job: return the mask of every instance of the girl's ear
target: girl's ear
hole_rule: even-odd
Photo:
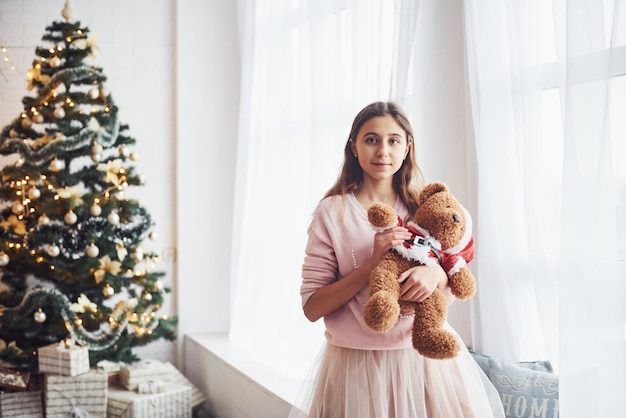
[[[408,154],[411,149],[412,145],[412,142],[408,142],[405,152],[404,158],[402,159],[406,159],[406,158]]]
[[[356,156],[356,147],[353,140],[351,138],[349,141],[352,153]]]

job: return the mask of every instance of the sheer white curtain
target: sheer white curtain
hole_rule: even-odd
[[[470,98],[477,165],[476,261],[474,265],[480,291],[473,300],[473,345],[477,351],[508,360],[542,359],[547,357],[536,295],[537,286],[550,289],[555,314],[557,296],[553,290],[556,284],[554,245],[559,235],[559,213],[558,179],[555,175],[559,165],[559,158],[548,164],[548,159],[557,155],[547,149],[552,141],[539,135],[541,120],[541,98],[539,92],[532,90],[535,80],[527,70],[537,63],[537,39],[532,37],[532,22],[537,13],[532,6],[538,7],[539,0],[535,2],[468,0],[465,4],[465,27]]]
[[[298,297],[307,228],[315,206],[337,175],[352,119],[363,106],[374,100],[388,100],[392,84],[398,84],[398,61],[407,62],[404,43],[409,41],[396,21],[396,4],[383,0],[241,0],[239,4],[241,20],[241,42],[243,79],[239,133],[238,144],[234,242],[232,271],[234,275],[230,337],[233,342],[255,354],[256,358],[285,373],[303,376],[323,342],[322,322],[317,323],[317,332],[312,332],[312,326],[304,317]],[[396,2],[399,11],[401,3],[417,8],[417,2]],[[407,22],[407,29],[416,26]]]
[[[560,260],[560,323],[561,407],[565,417],[610,417],[623,416],[626,409],[626,361],[625,324],[626,278],[623,258],[619,261],[618,249],[623,246],[623,218],[626,214],[622,201],[619,207],[619,194],[626,189],[626,178],[616,167],[623,165],[626,147],[626,131],[611,131],[611,117],[623,119],[626,112],[626,104],[613,87],[626,73],[622,60],[625,53],[626,3],[618,1],[573,0],[554,9],[558,25],[566,36],[557,44],[562,68],[560,80],[564,105],[564,150],[562,230]],[[612,108],[620,100],[621,105]]]
[[[541,353],[543,342],[551,360],[558,365],[560,377],[560,414],[564,417],[622,417],[626,409],[625,276],[625,204],[626,177],[622,161],[626,151],[626,130],[623,121],[626,103],[623,99],[626,69],[624,27],[626,20],[623,2],[595,0],[515,1],[498,2],[467,0],[465,6],[469,77],[479,174],[478,277],[483,281],[475,313],[480,325],[476,344],[486,352],[512,359],[530,359]],[[487,250],[491,260],[484,261]]]

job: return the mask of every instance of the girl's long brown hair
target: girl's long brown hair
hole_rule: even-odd
[[[411,144],[408,154],[401,167],[394,175],[392,183],[394,191],[407,208],[409,214],[413,214],[418,208],[418,194],[424,184],[423,175],[416,161],[413,131],[410,123],[405,113],[399,106],[392,102],[374,102],[362,109],[355,118],[344,151],[344,160],[342,169],[335,183],[326,193],[324,197],[340,195],[345,199],[346,193],[355,191],[361,186],[363,179],[363,171],[353,154],[351,146],[351,142],[356,140],[359,131],[364,123],[375,117],[390,115],[406,133],[408,144]]]

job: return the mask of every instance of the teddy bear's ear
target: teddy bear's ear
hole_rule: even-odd
[[[426,185],[421,191],[419,197],[419,204],[421,205],[429,198],[433,195],[440,192],[448,192],[449,190],[446,184],[442,182],[434,182]]]

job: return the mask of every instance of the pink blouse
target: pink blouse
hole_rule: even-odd
[[[308,242],[302,270],[302,278],[301,293],[304,305],[316,290],[344,277],[369,258],[373,250],[374,231],[367,218],[367,212],[350,192],[344,202],[340,195],[332,196],[324,199],[318,204],[308,231]],[[327,341],[331,344],[348,348],[374,350],[411,348],[411,333],[413,316],[401,316],[395,327],[385,333],[379,333],[370,329],[362,320],[362,309],[368,297],[368,286],[366,286],[342,307],[324,317]],[[399,200],[394,207],[397,214],[405,218],[408,210]]]

